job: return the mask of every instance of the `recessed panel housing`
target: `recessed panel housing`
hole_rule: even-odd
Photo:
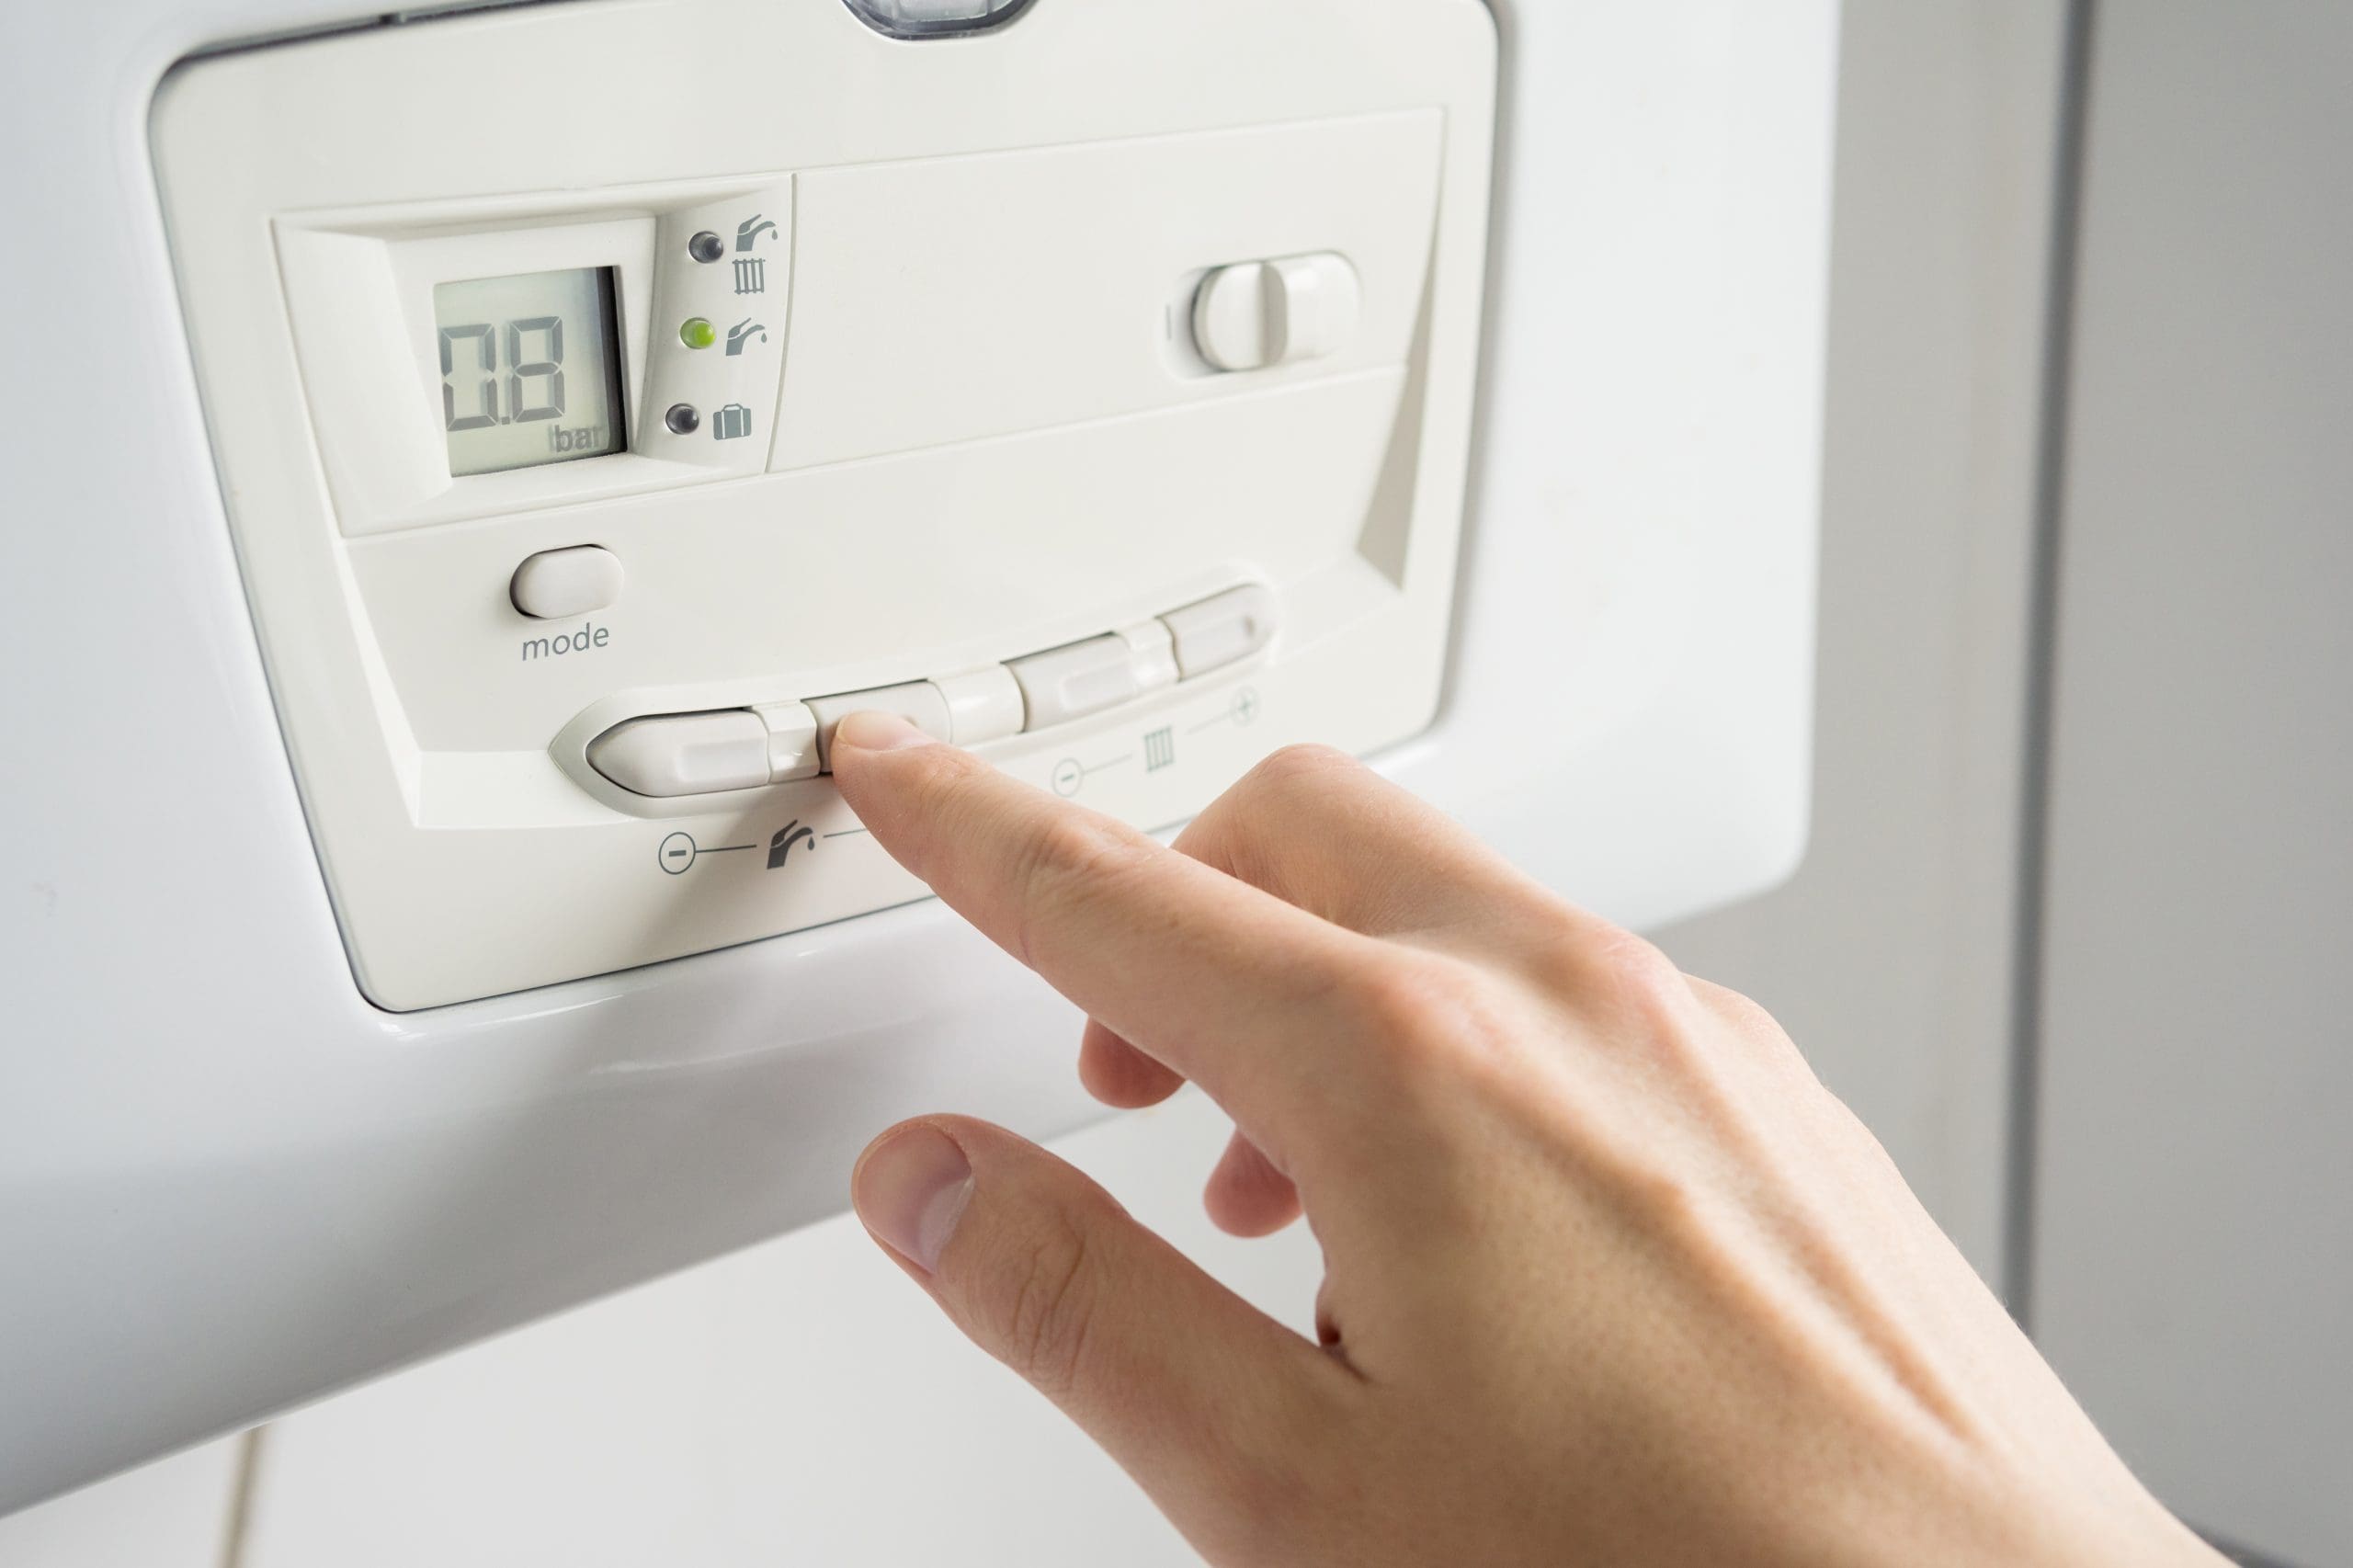
[[[668,5],[539,5],[255,50],[186,65],[165,88],[154,127],[171,238],[230,516],[303,798],[361,987],[385,1008],[421,1009],[669,960],[873,911],[922,894],[850,815],[824,772],[832,724],[859,706],[890,706],[1037,785],[1150,827],[1191,815],[1272,748],[1311,739],[1365,753],[1420,731],[1438,703],[1459,544],[1483,263],[1495,68],[1492,20],[1473,0],[1043,0],[983,37],[890,39],[833,0],[676,0]],[[1175,35],[1218,40],[1197,70],[1170,68]],[[564,90],[518,93],[518,62]]]

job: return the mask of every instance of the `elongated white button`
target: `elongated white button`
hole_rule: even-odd
[[[989,665],[984,668],[935,680],[949,710],[952,744],[961,747],[971,747],[1022,733],[1027,710],[1021,688],[1011,672],[1002,665]]]
[[[536,553],[522,562],[510,582],[510,600],[522,614],[536,619],[562,619],[602,609],[619,598],[626,578],[620,559],[600,546],[582,546]]]
[[[1032,732],[1097,713],[1130,700],[1139,694],[1131,648],[1124,639],[1112,633],[1010,662],[1008,665],[1019,685],[1027,706],[1027,729]]]
[[[830,772],[832,738],[841,722],[854,712],[872,710],[895,714],[942,742],[954,739],[948,702],[938,687],[926,680],[892,687],[849,693],[812,699],[807,705],[816,718],[819,752],[823,767]]]
[[[1263,585],[1251,585],[1233,589],[1167,614],[1160,618],[1173,635],[1176,663],[1184,677],[1189,679],[1241,661],[1262,649],[1271,641],[1276,628],[1277,609],[1274,595]]]
[[[760,788],[771,781],[770,742],[768,727],[749,710],[655,717],[630,721],[600,735],[588,748],[588,760],[598,772],[624,790],[649,798],[668,799]]]

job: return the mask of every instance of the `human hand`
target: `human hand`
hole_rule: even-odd
[[[1881,1149],[1753,1002],[1681,973],[1654,948],[1529,882],[1441,815],[1336,753],[1293,749],[1260,767],[1167,846],[1027,787],[889,717],[859,714],[835,739],[835,780],[881,845],[961,913],[1087,1012],[1080,1074],[1104,1101],[1138,1108],[1197,1082],[1237,1124],[1205,1199],[1227,1231],[1263,1235],[1305,1213],[1326,1256],[1313,1344],[1254,1310],[1139,1224],[1078,1171],[1007,1131],[961,1117],[926,1117],[884,1132],[858,1162],[853,1196],[868,1229],[973,1340],[1038,1386],[1121,1463],[1205,1557],[1222,1568],[1594,1562],[2026,1563],[2220,1562],[2143,1490],[1911,1193]]]

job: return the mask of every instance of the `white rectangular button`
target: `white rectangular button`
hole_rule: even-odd
[[[1010,662],[1008,666],[1018,683],[1027,706],[1027,729],[1032,732],[1099,712],[1130,700],[1139,694],[1130,643],[1112,633]]]
[[[971,747],[1020,733],[1025,724],[1026,706],[1021,688],[1011,672],[1000,664],[934,681],[949,706],[952,743],[961,747]]]
[[[770,779],[769,731],[757,715],[741,709],[702,713],[651,717],[627,722],[600,735],[588,748],[588,760],[598,772],[623,789],[643,797],[665,799],[726,792],[767,786]]]
[[[814,778],[821,772],[822,765],[817,740],[819,723],[807,703],[789,702],[761,707],[754,710],[767,729],[771,783],[795,782]]]
[[[953,740],[949,710],[941,690],[928,680],[812,699],[807,705],[815,717],[821,766],[828,772],[834,733],[843,719],[856,712],[872,710],[895,714],[942,742]]]
[[[1237,587],[1161,617],[1174,637],[1176,662],[1184,678],[1190,679],[1238,662],[1263,649],[1273,638],[1276,623],[1276,600],[1271,591],[1257,584]]]

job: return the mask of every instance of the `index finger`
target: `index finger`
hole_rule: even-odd
[[[1347,1031],[1334,1004],[1367,960],[1362,938],[1175,851],[1116,821],[1044,794],[888,715],[861,712],[844,721],[832,745],[835,781],[881,846],[958,912],[1102,1024],[1202,1087],[1257,1138],[1282,1138],[1307,1107],[1326,1104],[1351,1064],[1336,1059]]]

